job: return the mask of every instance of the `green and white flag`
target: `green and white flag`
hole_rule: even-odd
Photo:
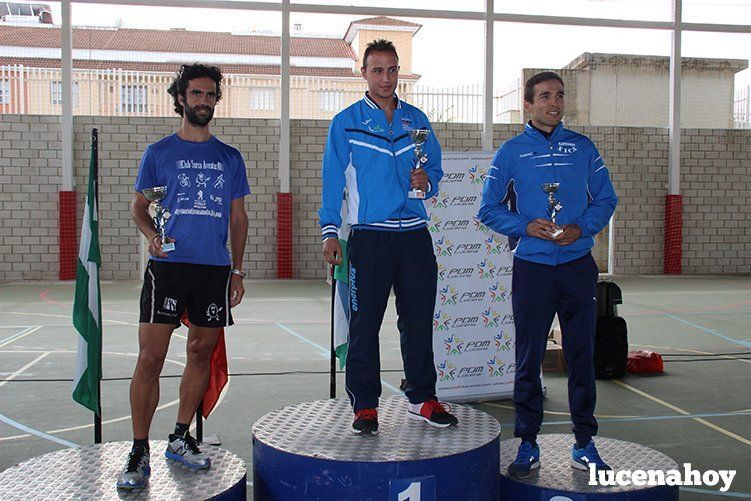
[[[101,364],[102,331],[101,320],[101,302],[99,278],[99,269],[101,265],[101,259],[98,235],[98,207],[96,189],[96,159],[92,150],[89,175],[88,190],[81,229],[81,236],[77,267],[77,274],[73,312],[73,324],[79,334],[76,370],[74,381],[73,399],[98,414],[100,401],[99,388],[102,373]]]

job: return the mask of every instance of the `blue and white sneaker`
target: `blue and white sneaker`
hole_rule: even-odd
[[[590,465],[594,464],[597,471],[602,471],[611,470],[612,468],[603,461],[599,454],[593,441],[590,441],[586,447],[582,448],[578,448],[575,442],[572,448],[572,453],[571,466],[577,469],[588,471]]]
[[[183,436],[179,436],[172,434],[169,435],[169,442],[164,455],[169,459],[178,462],[192,469],[208,469],[211,464],[210,458],[199,449],[198,443],[188,432]]]
[[[117,489],[132,490],[143,488],[150,475],[149,452],[145,447],[140,446],[132,449],[128,458],[128,462],[124,471],[118,476],[117,483]]]
[[[516,459],[508,467],[508,474],[514,478],[524,478],[528,477],[533,469],[537,469],[541,466],[540,459],[540,451],[539,446],[533,446],[531,442],[527,441],[522,441],[518,450]]]

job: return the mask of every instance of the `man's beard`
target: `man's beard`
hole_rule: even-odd
[[[185,104],[184,109],[185,115],[189,122],[194,125],[200,127],[206,127],[213,117],[214,109],[207,106],[203,107],[209,109],[209,113],[206,115],[201,115],[197,112],[195,107],[192,108],[186,105]]]

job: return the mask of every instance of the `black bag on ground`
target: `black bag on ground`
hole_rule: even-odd
[[[627,325],[625,320],[621,317],[597,317],[596,324],[594,360],[596,378],[601,379],[619,378],[625,376],[628,353]]]
[[[622,293],[620,288],[615,282],[605,281],[599,281],[596,285],[596,293],[597,317],[614,317],[618,316],[617,305],[622,304]]]
[[[625,320],[617,315],[617,305],[622,303],[622,295],[620,287],[613,282],[601,281],[597,283],[596,292],[597,312],[594,355],[595,375],[599,379],[619,378],[625,376],[628,353],[628,346],[627,325]]]

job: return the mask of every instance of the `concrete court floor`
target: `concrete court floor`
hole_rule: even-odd
[[[625,297],[619,313],[628,321],[631,349],[646,347],[665,354],[692,354],[705,361],[666,362],[666,374],[655,377],[628,376],[618,381],[597,381],[600,435],[645,444],[697,469],[737,469],[729,497],[751,498],[751,359],[751,348],[751,276],[742,276],[616,277]],[[223,399],[205,425],[205,434],[218,434],[223,446],[238,454],[248,463],[249,478],[252,482],[250,427],[261,415],[282,406],[328,397],[328,363],[330,288],[322,281],[246,281],[246,300],[232,312],[237,324],[227,332],[230,373],[267,373],[289,371],[318,371],[313,374],[233,376]],[[74,283],[0,283],[0,471],[32,457],[75,444],[92,444],[91,414],[71,400],[71,382],[22,382],[27,379],[71,378],[75,366],[76,335],[70,320]],[[136,330],[140,281],[103,282],[104,352],[104,378],[130,377],[137,353]],[[127,381],[103,381],[104,441],[131,440]],[[566,379],[563,373],[545,373],[548,392],[543,433],[568,433]],[[381,333],[381,356],[384,380],[397,387],[402,376],[393,297]],[[175,421],[178,378],[163,378],[161,400],[152,428],[151,439],[164,439]],[[513,408],[510,400],[472,404],[498,418],[502,425],[502,440],[513,435]],[[179,375],[184,362],[185,328],[174,335],[163,375]],[[716,499],[720,494],[707,488],[682,488],[681,500]],[[339,375],[339,398],[344,397],[343,376]],[[706,353],[727,353],[735,355],[710,356]],[[687,357],[665,357],[676,361]],[[384,386],[384,396],[392,392]]]

